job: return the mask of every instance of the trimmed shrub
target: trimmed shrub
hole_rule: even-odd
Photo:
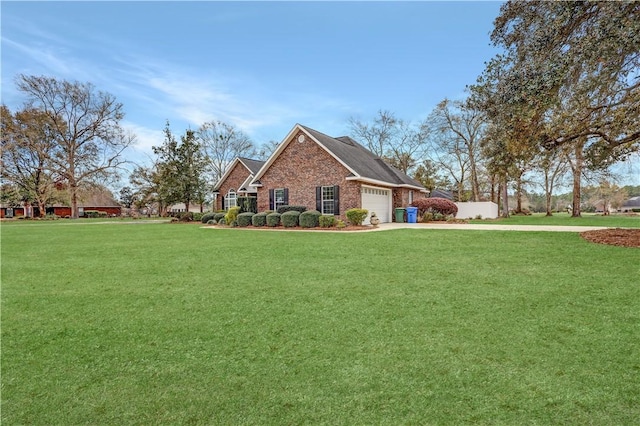
[[[282,213],[280,219],[283,226],[289,228],[293,227],[297,227],[299,222],[299,217],[301,213],[295,210],[289,210],[288,212]]]
[[[334,226],[336,221],[335,216],[331,215],[321,215],[319,218],[319,226],[323,228],[329,228]]]
[[[435,214],[438,213],[444,216],[454,216],[458,213],[458,209],[454,202],[443,198],[433,197],[435,198],[426,198],[415,200],[412,204],[413,207],[418,207],[418,216],[424,216],[425,212],[430,212]]]
[[[192,212],[183,212],[178,215],[178,218],[180,222],[190,222],[194,220],[194,216]]]
[[[307,210],[307,207],[303,206],[289,205],[282,205],[284,206],[280,206],[277,210],[277,214],[278,213],[282,214],[289,211],[297,211],[300,213],[302,213]]]
[[[276,212],[272,213],[271,213],[266,216],[266,222],[267,226],[271,227],[275,227],[279,225],[280,223],[281,214]]]
[[[88,218],[105,218],[109,216],[106,212],[95,210],[85,210],[84,212],[84,216]]]
[[[357,226],[361,225],[368,214],[368,209],[353,208],[345,211],[345,214],[349,222],[353,225]]]
[[[238,214],[237,219],[237,223],[239,227],[244,227],[248,226],[252,224],[252,218],[255,214],[252,212],[246,212]]]
[[[345,228],[346,224],[342,220],[338,219],[336,223],[336,227],[339,229],[341,229]]]
[[[215,213],[211,212],[209,212],[204,214],[203,214],[201,218],[201,222],[204,224],[207,224],[210,220],[214,219],[214,217]]]
[[[207,221],[207,224],[210,225],[215,225],[218,223],[213,219],[211,219]]]
[[[238,215],[240,211],[240,207],[236,206],[234,207],[230,207],[225,216],[225,220],[227,224],[231,224],[236,221]]]
[[[225,213],[215,213],[213,219],[218,223],[220,223],[221,220],[225,218]]]
[[[266,218],[269,213],[265,212],[261,212],[252,216],[251,221],[252,219],[252,225],[256,227],[262,227],[266,225]]]
[[[300,214],[299,219],[299,223],[302,228],[313,228],[319,226],[319,219],[321,215],[320,211],[314,210],[309,210]]]

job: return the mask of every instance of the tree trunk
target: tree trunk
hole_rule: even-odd
[[[583,165],[583,144],[581,143],[575,147],[574,155],[575,154],[574,162],[572,162],[573,182],[573,189],[572,212],[572,217],[581,217],[581,177]]]
[[[473,200],[472,201],[476,202],[480,202],[480,194],[479,187],[478,176],[474,153],[472,149],[469,149],[469,154],[471,179],[472,193]]]
[[[546,216],[552,216],[552,212],[551,203],[552,200],[551,191],[547,190],[545,194],[546,208]]]
[[[522,175],[519,175],[516,180],[516,213],[522,213]]]
[[[508,195],[508,190],[507,179],[505,175],[502,179],[501,189],[502,195],[502,200],[503,208],[502,217],[507,218],[509,217]]]

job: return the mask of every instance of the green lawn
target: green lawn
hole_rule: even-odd
[[[616,214],[605,216],[598,214],[590,214],[586,213],[581,216],[575,218],[566,213],[555,213],[549,217],[543,214],[533,214],[529,216],[519,216],[513,215],[508,218],[501,218],[494,220],[471,220],[470,223],[481,224],[491,224],[498,223],[503,224],[522,225],[583,226],[599,226],[629,228],[640,228],[640,215],[630,215]]]
[[[259,425],[300,424],[354,425],[363,424],[553,424],[634,425],[640,417],[640,249],[597,245],[582,240],[577,233],[426,230],[411,229],[366,233],[280,232],[201,228],[196,225],[144,224],[69,225],[43,222],[2,224],[2,425],[244,424]]]

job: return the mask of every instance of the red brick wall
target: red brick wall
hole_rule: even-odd
[[[412,190],[405,188],[397,188],[393,190],[393,208],[400,207],[406,207],[410,205],[409,200],[409,192]],[[414,189],[413,192],[413,200],[417,200],[428,196],[429,195],[418,190]]]
[[[249,176],[249,172],[239,161],[233,168],[227,178],[222,184],[219,188],[219,194],[217,198],[215,203],[214,210],[220,210],[224,209],[223,201],[222,197],[226,197],[229,189],[233,189],[237,192],[241,185],[247,178]]]
[[[307,136],[305,141],[301,143],[297,141],[298,133],[284,150],[279,155],[260,179],[262,185],[258,190],[258,211],[264,211],[269,209],[269,189],[288,188],[289,192],[289,205],[302,205],[311,210],[316,208],[316,186],[323,186],[340,185],[340,219],[347,220],[343,213],[350,208],[361,207],[360,183],[346,180],[350,173],[347,169]]]

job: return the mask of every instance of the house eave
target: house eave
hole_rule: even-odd
[[[412,185],[404,184],[395,184],[387,182],[369,178],[365,178],[360,176],[351,176],[346,178],[346,180],[353,181],[358,181],[370,184],[387,187],[394,188],[402,188],[413,189],[417,190],[421,192],[428,193],[429,191],[425,188],[420,187]]]

